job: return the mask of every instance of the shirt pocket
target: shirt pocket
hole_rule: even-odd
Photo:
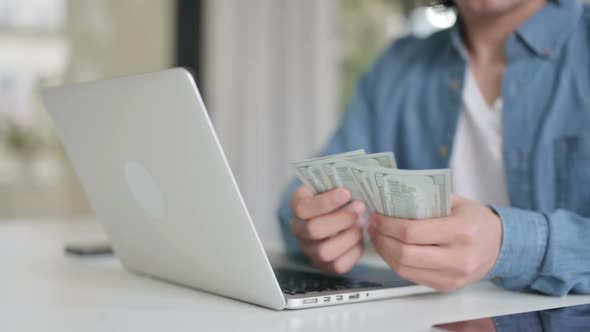
[[[590,216],[590,134],[581,134],[583,135],[563,137],[555,140],[555,161],[556,169],[557,207],[571,211],[584,216]]]

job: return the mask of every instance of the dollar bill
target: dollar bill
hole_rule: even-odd
[[[375,204],[375,200],[373,196],[373,190],[370,183],[369,175],[363,167],[355,165],[351,165],[348,169],[353,179],[356,183],[363,201],[368,208],[372,211],[378,211],[378,208]]]
[[[324,176],[330,181],[329,185],[333,188],[347,186],[352,186],[356,185],[351,173],[347,170],[351,163],[358,166],[370,167],[397,168],[395,158],[392,152],[383,152],[381,153],[367,154],[351,156],[347,156],[343,158],[331,159],[321,162]]]
[[[314,194],[322,193],[335,188],[331,183],[329,179],[327,179],[323,172],[322,167],[323,163],[333,160],[365,154],[364,150],[357,150],[339,154],[319,157],[292,163],[298,178],[314,192]]]
[[[379,153],[351,156],[334,160],[324,161],[322,167],[324,176],[329,180],[331,188],[344,187],[350,190],[352,195],[353,200],[362,200],[369,208],[369,212],[375,211],[372,198],[372,191],[357,180],[353,173],[352,167],[357,167],[356,173],[362,172],[358,167],[368,168],[373,167],[378,167],[393,168],[397,167],[394,155],[390,152]],[[358,173],[356,176],[361,176]]]
[[[449,169],[417,170],[398,170],[393,153],[389,152],[366,154],[364,150],[357,150],[341,154],[321,157],[292,163],[296,173],[300,180],[316,194],[322,193],[340,187],[348,188],[351,192],[353,200],[362,200],[367,207],[367,214],[374,211],[389,216],[408,219],[418,219],[448,216],[450,214],[451,174]]]
[[[382,214],[398,218],[413,219],[419,219],[439,217],[444,217],[450,215],[451,176],[450,169],[417,170],[379,169],[374,168],[366,170],[373,192],[373,203],[377,211]]]

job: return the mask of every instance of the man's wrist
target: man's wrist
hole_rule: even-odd
[[[546,217],[542,214],[537,212],[508,207],[501,207],[491,206],[492,211],[498,215],[502,222],[502,242],[500,252],[495,265],[485,279],[490,279],[495,282],[506,288],[513,289],[522,289],[532,284],[537,277],[544,257],[547,246],[548,232],[548,222]]]

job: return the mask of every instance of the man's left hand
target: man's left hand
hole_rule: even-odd
[[[451,291],[481,279],[487,275],[494,266],[499,254],[502,242],[502,223],[500,217],[489,208],[477,202],[453,195],[451,215],[447,217],[417,220],[398,219],[376,214],[371,215],[369,231],[376,250],[396,273],[408,280],[442,291]]]

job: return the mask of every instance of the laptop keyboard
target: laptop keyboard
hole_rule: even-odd
[[[371,288],[380,287],[383,285],[366,281],[362,281],[344,277],[322,275],[322,274],[284,269],[278,269],[274,271],[284,294],[295,295],[304,294],[312,292],[316,292],[340,290],[348,290],[364,288]]]

